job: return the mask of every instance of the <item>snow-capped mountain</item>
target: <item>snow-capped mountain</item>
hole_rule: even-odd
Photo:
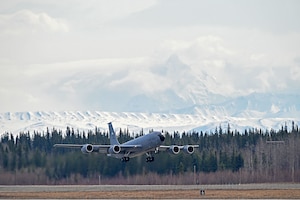
[[[168,58],[166,62],[160,65],[154,66],[151,69],[152,74],[156,79],[150,81],[148,86],[152,86],[154,82],[162,81],[161,88],[154,93],[156,94],[149,93],[137,94],[129,99],[122,110],[126,110],[132,112],[145,112],[145,110],[151,112],[168,112],[196,105],[204,105],[220,103],[226,100],[228,98],[219,93],[219,83],[211,76],[204,71],[197,68],[193,68],[181,61],[177,55],[173,55]]]
[[[279,129],[286,124],[290,128],[293,120],[296,124],[300,125],[300,118],[274,118],[234,117],[230,117],[223,115],[216,115],[222,113],[220,110],[212,110],[208,108],[202,115],[198,114],[174,114],[152,113],[109,112],[91,111],[80,111],[72,112],[74,111],[55,112],[51,111],[47,112],[43,111],[33,112],[0,113],[0,134],[9,133],[17,134],[20,132],[30,132],[37,131],[41,133],[46,132],[47,128],[51,129],[54,128],[59,129],[64,131],[68,127],[81,131],[93,130],[97,127],[103,130],[107,130],[107,123],[112,121],[116,129],[122,128],[123,129],[128,128],[130,132],[138,133],[142,130],[147,133],[150,130],[162,130],[172,132],[177,131],[181,132],[186,131],[201,131],[210,133],[215,131],[215,128],[220,126],[226,131],[229,123],[232,130],[244,131],[244,129],[255,128],[260,128],[264,130],[273,128],[274,129]]]
[[[283,93],[252,93],[246,92],[239,95],[228,92],[231,86],[225,85],[219,79],[214,77],[212,73],[207,73],[198,66],[190,66],[181,61],[178,56],[172,55],[164,63],[148,66],[146,70],[134,66],[129,69],[125,68],[111,69],[109,74],[106,70],[99,71],[99,67],[88,70],[81,68],[75,72],[63,74],[53,85],[49,84],[44,90],[48,93],[55,94],[55,100],[61,100],[61,102],[88,105],[91,111],[69,111],[57,112],[53,111],[11,112],[0,113],[0,134],[7,132],[18,133],[22,131],[46,131],[47,127],[64,130],[68,127],[80,130],[92,130],[96,127],[106,130],[108,122],[113,121],[115,128],[128,128],[132,132],[146,131],[150,129],[172,131],[190,131],[194,130],[206,132],[214,132],[217,126],[227,127],[229,122],[231,128],[242,131],[246,128],[278,129],[286,123],[289,127],[292,121],[299,125],[300,119],[300,95],[287,91]],[[110,112],[94,111],[96,110],[106,110]],[[239,81],[243,84],[243,79]]]

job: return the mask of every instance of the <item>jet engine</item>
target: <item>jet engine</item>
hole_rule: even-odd
[[[188,154],[190,154],[194,153],[194,147],[189,145],[185,145],[183,149],[184,152]]]
[[[84,144],[86,145],[83,145],[81,149],[82,153],[89,153],[93,152],[93,145],[89,144]]]
[[[110,147],[108,151],[109,151],[110,154],[116,154],[120,153],[121,149],[121,147],[117,145],[113,145],[115,146]]]
[[[176,155],[180,152],[180,148],[176,145],[171,145],[173,146],[170,146],[169,152]]]

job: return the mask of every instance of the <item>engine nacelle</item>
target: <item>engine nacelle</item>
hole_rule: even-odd
[[[84,144],[86,145],[83,145],[81,149],[82,153],[89,153],[93,152],[93,145],[89,144]]]
[[[184,152],[188,154],[190,154],[194,153],[194,147],[189,145],[185,145],[183,149]]]
[[[108,151],[109,151],[110,154],[116,154],[120,153],[121,149],[121,147],[117,145],[113,145],[115,146],[110,147]]]
[[[175,145],[171,145],[173,146],[170,146],[169,152],[176,155],[180,152],[180,150],[179,146]]]

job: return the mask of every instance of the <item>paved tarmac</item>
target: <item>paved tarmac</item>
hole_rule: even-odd
[[[259,189],[263,190],[272,189],[272,190],[279,189],[300,189],[300,184],[286,183],[282,183],[278,184],[248,184],[226,185],[0,185],[0,192],[64,192],[81,191],[85,191],[85,192],[89,191],[93,192],[102,191],[145,191],[166,190],[199,190],[203,189],[204,190],[252,190]]]

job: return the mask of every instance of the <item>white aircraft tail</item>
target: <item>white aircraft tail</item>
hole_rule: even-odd
[[[113,145],[120,145],[120,144],[117,138],[111,122],[108,123],[109,128],[110,140],[110,144]]]

